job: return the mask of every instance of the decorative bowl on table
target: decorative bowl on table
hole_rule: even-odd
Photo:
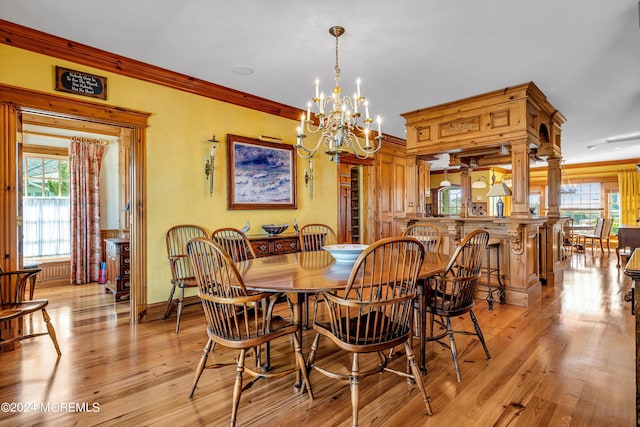
[[[362,251],[366,249],[369,245],[361,244],[337,244],[333,245],[327,245],[322,247],[322,249],[328,252],[333,256],[337,263],[354,263]]]
[[[270,236],[274,236],[280,234],[286,230],[289,226],[289,224],[264,224],[266,225],[262,225],[262,227]]]

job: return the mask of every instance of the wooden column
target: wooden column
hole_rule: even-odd
[[[529,197],[529,188],[530,184],[529,179],[530,169],[529,144],[526,139],[511,142],[512,168],[512,178],[513,182],[512,193],[512,216],[519,217],[530,217],[529,204],[528,195]]]
[[[462,199],[462,204],[461,217],[466,217],[468,214],[468,210],[472,202],[471,197],[472,197],[471,186],[471,176],[469,168],[462,166],[460,169],[460,180]]]
[[[547,207],[548,205],[547,217],[560,218],[560,200],[561,178],[561,169],[560,165],[561,159],[554,157],[550,157],[547,160],[548,166],[547,175],[548,194]]]
[[[0,108],[0,151],[0,187],[2,192],[0,198],[0,210],[2,214],[0,222],[0,265],[5,271],[18,269],[18,243],[17,239],[18,219],[16,169],[17,147],[16,141],[17,113],[16,108],[8,103],[1,103]]]
[[[427,202],[426,198],[431,196],[430,183],[430,175],[431,163],[423,160],[419,161],[418,176],[419,200],[419,212],[424,216],[427,212],[426,204],[431,203],[431,199]]]

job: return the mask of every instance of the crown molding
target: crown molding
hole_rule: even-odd
[[[304,111],[300,109],[223,86],[122,56],[56,36],[0,19],[0,43],[102,70],[217,100],[297,121]],[[385,134],[385,143],[405,146],[405,140],[397,137]]]
[[[179,90],[286,118],[298,120],[302,110],[266,99],[189,76],[108,52],[79,43],[42,32],[4,20],[0,20],[0,43],[87,66]]]

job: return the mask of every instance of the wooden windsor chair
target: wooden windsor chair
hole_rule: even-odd
[[[18,321],[28,315],[37,311],[41,311],[46,327],[47,332],[36,332],[24,334],[24,331],[19,331],[13,336],[0,338],[0,346],[4,346],[22,340],[44,335],[49,335],[59,357],[61,356],[61,351],[57,340],[56,333],[46,309],[48,305],[48,300],[44,299],[36,300],[25,300],[26,287],[33,277],[42,270],[38,268],[36,269],[10,271],[0,271],[0,322]]]
[[[246,236],[241,230],[234,228],[229,227],[225,228],[220,228],[214,231],[211,238],[217,243],[230,255],[234,262],[238,262],[256,258],[256,256],[251,245]]]
[[[169,295],[167,307],[163,319],[167,318],[175,306],[176,310],[176,333],[179,333],[180,321],[182,312],[184,305],[184,289],[197,287],[192,267],[187,255],[186,248],[186,244],[190,239],[198,237],[207,237],[208,233],[205,229],[196,225],[184,224],[174,226],[169,229],[166,234],[166,244],[172,277],[171,282],[172,286]],[[180,292],[178,298],[174,300],[174,294],[177,288]]]
[[[452,255],[447,266],[442,274],[431,277],[428,282],[426,311],[432,314],[428,340],[434,341],[451,351],[458,383],[462,379],[458,359],[457,349],[455,343],[454,334],[476,335],[480,341],[489,361],[491,357],[476,317],[473,311],[475,290],[481,273],[482,263],[486,256],[487,245],[489,240],[489,233],[483,230],[477,230],[468,234],[461,242]],[[469,312],[476,332],[454,330],[451,323],[451,318],[458,317]],[[433,329],[435,316],[441,317],[438,323],[446,331],[434,337]],[[449,340],[448,344],[441,341],[441,339],[448,336]]]
[[[348,280],[346,290],[321,293],[327,312],[327,321],[319,321],[315,314],[313,328],[316,333],[308,359],[308,367],[331,378],[349,381],[351,390],[352,425],[358,426],[359,399],[359,383],[362,378],[385,371],[389,371],[414,381],[425,404],[427,413],[431,416],[432,410],[410,342],[412,334],[413,309],[416,296],[418,275],[424,259],[424,247],[412,237],[393,237],[380,240],[369,246],[357,259]],[[326,337],[340,349],[352,353],[351,367],[340,371],[321,366],[315,360],[321,337]],[[391,359],[384,352],[403,343],[411,373],[391,369],[388,365]],[[377,354],[377,364],[361,370],[360,356],[367,353]]]
[[[233,389],[232,409],[230,425],[235,426],[237,418],[238,408],[242,392],[251,386],[254,381],[243,384],[243,374],[247,374],[254,378],[279,378],[300,370],[309,396],[313,400],[313,396],[298,335],[300,328],[298,324],[280,318],[278,323],[272,321],[272,311],[278,295],[264,292],[248,292],[234,261],[224,249],[214,241],[204,238],[195,238],[187,244],[189,256],[193,266],[198,287],[198,294],[201,299],[207,322],[207,330],[208,339],[198,365],[190,394],[192,398],[206,365],[208,356],[216,344],[240,351],[236,361],[236,377]],[[285,336],[291,336],[294,343],[295,365],[292,369],[254,370],[245,366],[246,351]],[[216,364],[210,368],[218,368],[226,365]],[[259,305],[263,309],[255,309]]]
[[[425,247],[426,252],[430,252],[439,253],[441,244],[441,233],[439,229],[433,225],[429,224],[413,224],[406,229],[403,233],[403,236],[409,236],[414,237],[422,243]]]

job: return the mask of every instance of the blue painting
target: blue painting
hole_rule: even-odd
[[[295,160],[292,146],[285,144],[279,144],[243,137],[229,135],[227,139],[229,155],[230,175],[229,177],[231,181],[229,199],[229,209],[235,209],[296,208],[295,181]]]

